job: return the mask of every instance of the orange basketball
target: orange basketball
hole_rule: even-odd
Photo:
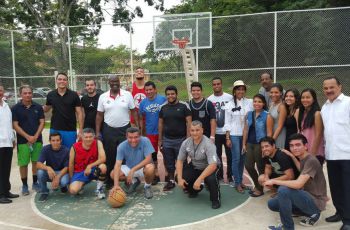
[[[115,190],[112,194],[108,196],[108,203],[109,203],[111,207],[116,208],[122,207],[125,204],[126,200],[126,195],[123,190]]]

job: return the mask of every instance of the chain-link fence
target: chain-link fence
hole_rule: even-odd
[[[259,81],[259,74],[264,71],[268,71],[274,74],[274,80],[280,82],[287,89],[295,86],[300,90],[306,87],[314,88],[319,94],[320,102],[325,101],[322,92],[322,81],[324,77],[331,74],[338,76],[343,84],[344,93],[350,93],[349,75],[350,69],[350,7],[329,9],[289,11],[217,17],[212,17],[212,49],[199,49],[196,56],[198,68],[199,78],[203,84],[205,96],[211,95],[211,81],[213,77],[219,76],[223,79],[225,90],[230,93],[232,84],[235,80],[242,79],[249,85],[248,93],[249,97],[257,92],[260,86]],[[152,22],[130,23],[131,32],[127,32],[122,25],[102,25],[98,28],[82,27],[70,27],[17,31],[0,29],[0,84],[5,86],[8,97],[15,96],[15,89],[24,84],[30,84],[39,91],[44,88],[55,89],[55,71],[69,72],[70,78],[70,87],[80,92],[83,91],[85,79],[95,79],[100,89],[108,90],[107,75],[116,73],[122,78],[122,83],[125,88],[130,87],[132,81],[133,71],[137,66],[143,66],[149,73],[150,79],[155,81],[161,94],[167,85],[172,84],[178,86],[181,99],[187,98],[186,88],[181,56],[175,51],[154,52],[152,33],[153,29]],[[83,39],[85,32],[98,29],[103,32],[93,38]]]

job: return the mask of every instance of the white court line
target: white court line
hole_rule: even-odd
[[[3,225],[9,227],[13,227],[22,229],[35,230],[46,230],[44,229],[31,227],[25,226],[14,224],[4,222],[0,221],[0,225]]]

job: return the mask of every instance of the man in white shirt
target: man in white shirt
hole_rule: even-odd
[[[10,181],[11,164],[13,152],[13,148],[14,138],[12,126],[12,116],[11,111],[7,103],[3,101],[4,91],[4,86],[0,85],[0,128],[1,126],[0,133],[0,204],[11,203],[13,201],[9,198],[16,198],[20,195],[10,193],[11,186]]]
[[[130,126],[130,118],[129,111],[134,118],[136,127],[138,125],[138,121],[133,98],[131,93],[120,88],[120,79],[115,75],[111,75],[109,79],[110,90],[102,94],[99,99],[96,118],[96,136],[101,138],[101,132],[102,134],[103,143],[106,154],[107,175],[109,175],[115,165],[116,157],[117,146],[126,139],[126,131]],[[109,176],[106,182],[107,189],[113,187],[113,182]]]
[[[225,119],[225,105],[229,103],[233,98],[230,94],[223,92],[222,81],[221,77],[213,77],[212,82],[213,94],[208,97],[208,100],[212,102],[215,108],[216,112],[216,124],[217,122],[215,137],[216,152],[221,162],[222,162],[222,146],[226,147],[225,148],[225,152],[227,161],[227,177],[230,185],[234,186],[232,176],[232,160],[230,150],[226,145],[226,137],[224,129]],[[218,174],[218,179],[223,179],[223,167],[220,167]]]
[[[334,76],[326,78],[323,82],[323,90],[325,95],[328,99],[322,108],[321,113],[324,125],[325,149],[327,164],[329,182],[333,203],[336,209],[336,214],[325,219],[328,222],[336,222],[341,220],[343,223],[341,230],[350,230],[350,148],[350,97],[346,96],[341,92],[342,86],[339,80]]]

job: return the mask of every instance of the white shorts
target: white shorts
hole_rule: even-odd
[[[121,170],[125,176],[129,176],[128,175],[131,169],[127,166],[126,165],[122,165],[121,168]],[[134,173],[133,177],[142,178],[144,177],[143,168],[140,169],[135,172]]]

